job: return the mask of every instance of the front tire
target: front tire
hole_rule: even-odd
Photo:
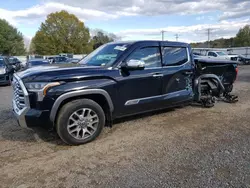
[[[62,107],[58,115],[56,125],[56,129],[59,136],[64,142],[70,145],[78,145],[87,143],[94,140],[101,132],[105,124],[105,114],[103,110],[99,104],[92,100],[88,99],[78,99],[80,100],[75,100],[67,103]]]

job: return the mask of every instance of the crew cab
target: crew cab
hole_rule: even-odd
[[[64,142],[73,145],[83,144],[94,140],[101,132],[104,126],[111,126],[114,119],[146,112],[178,106],[191,103],[196,102],[206,107],[212,107],[216,101],[216,98],[222,98],[228,102],[237,102],[237,97],[230,94],[233,88],[233,84],[236,79],[238,70],[236,62],[204,59],[194,59],[189,44],[179,42],[159,41],[139,41],[135,42],[120,42],[110,43],[103,45],[81,60],[79,64],[74,67],[64,67],[64,65],[55,65],[36,68],[31,68],[15,74],[13,80],[14,96],[12,101],[13,105],[13,110],[21,127],[44,126],[53,127]]]

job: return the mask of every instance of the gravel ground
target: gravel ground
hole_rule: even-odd
[[[248,111],[250,107],[250,67],[245,66],[240,68],[240,74],[236,83],[234,93],[239,95],[240,101],[235,104],[230,104],[218,102],[214,108],[206,109],[195,106],[191,106],[154,113],[119,121],[111,129],[107,127],[96,141],[85,145],[73,147],[64,145],[54,133],[50,133],[43,129],[27,130],[18,127],[12,115],[10,102],[12,89],[8,87],[0,87],[0,187],[17,187],[21,188],[34,187],[151,187],[250,187],[250,126],[249,121],[250,115]]]

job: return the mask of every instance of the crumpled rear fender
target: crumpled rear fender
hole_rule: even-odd
[[[225,88],[223,84],[218,76],[214,74],[204,74],[200,76],[194,80],[194,93],[195,95],[194,100],[198,102],[200,101],[201,97],[201,85],[202,79],[205,83],[206,81],[204,80],[208,80],[208,81],[209,82],[210,82],[209,80],[214,80],[218,83],[218,88],[219,94],[223,94],[225,90]],[[209,84],[207,85],[211,84],[211,83],[207,83]]]

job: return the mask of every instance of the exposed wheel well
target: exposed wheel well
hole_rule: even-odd
[[[55,117],[55,121],[57,121],[57,117],[62,107],[63,106],[67,103],[74,100],[81,99],[90,99],[94,101],[99,104],[102,108],[105,114],[106,118],[106,123],[105,125],[110,127],[112,123],[112,115],[110,107],[105,97],[101,94],[89,94],[87,95],[77,96],[68,98],[63,101],[60,105],[58,109]]]
[[[216,89],[218,90],[217,94],[218,96],[223,93],[224,93],[225,89],[225,88],[218,76],[214,74],[204,74],[195,79],[194,86],[195,95],[194,99],[199,102],[201,98],[202,93],[201,88],[203,83],[204,86],[204,84],[208,86],[208,88],[214,90],[212,89]]]

